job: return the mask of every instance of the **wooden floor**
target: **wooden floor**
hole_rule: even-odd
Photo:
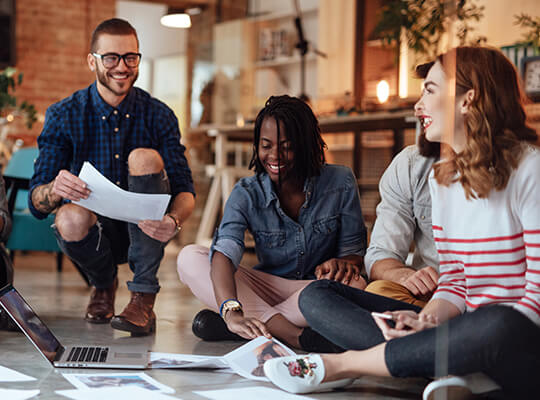
[[[203,306],[177,278],[175,259],[180,246],[172,242],[166,249],[166,254],[159,272],[161,291],[158,296],[155,310],[158,318],[156,335],[144,338],[133,338],[106,325],[94,325],[84,322],[83,317],[89,294],[89,290],[71,264],[67,262],[62,273],[56,273],[54,256],[44,253],[32,253],[16,257],[15,285],[40,316],[51,328],[63,344],[76,344],[82,341],[102,344],[121,343],[144,343],[154,351],[176,353],[222,355],[243,344],[239,342],[202,342],[191,333],[191,319]],[[55,369],[42,357],[22,333],[0,331],[0,364],[37,378],[37,381],[20,383],[0,383],[0,388],[41,389],[40,399],[65,398],[56,394],[54,390],[73,389],[72,385],[62,377],[61,372],[111,372],[106,370],[77,370]],[[251,381],[237,375],[199,370],[147,370],[146,373],[162,383],[171,386],[176,390],[175,397],[183,399],[203,399],[191,392],[196,390],[219,389],[236,387],[263,386],[273,387],[268,383]],[[346,390],[327,393],[311,394],[312,399],[420,399],[423,387],[428,381],[421,379],[362,378]],[[124,264],[119,272],[120,282],[116,303],[117,311],[121,311],[130,297],[125,282],[132,277],[128,267]]]

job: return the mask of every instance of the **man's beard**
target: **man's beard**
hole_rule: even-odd
[[[126,86],[120,92],[112,87],[109,82],[109,79],[113,79],[107,76],[107,71],[101,70],[98,66],[97,71],[97,77],[102,86],[106,87],[110,91],[117,96],[122,96],[126,94],[133,86],[138,77],[138,70],[133,74],[129,76],[130,81],[125,81]]]

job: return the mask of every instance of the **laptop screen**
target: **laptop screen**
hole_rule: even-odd
[[[29,305],[13,287],[10,285],[0,291],[0,304],[16,322],[26,335],[48,360],[52,363],[56,355],[57,350],[59,349],[60,343],[46,325],[42,322]]]

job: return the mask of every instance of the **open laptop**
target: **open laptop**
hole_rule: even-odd
[[[89,345],[63,346],[41,319],[37,315],[19,293],[12,285],[8,285],[0,290],[0,304],[44,357],[55,367],[84,368],[107,368],[130,369],[143,369],[147,367],[149,362],[149,356],[148,349],[140,346],[121,347],[117,346]]]

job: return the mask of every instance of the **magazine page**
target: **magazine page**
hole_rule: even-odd
[[[112,387],[117,387],[134,386],[141,387],[148,390],[165,393],[175,393],[174,389],[161,383],[144,373],[139,372],[137,373],[117,372],[119,373],[63,373],[62,376],[78,389],[94,389]]]
[[[150,355],[150,360],[149,367],[154,369],[165,368],[196,368],[219,369],[223,369],[228,368],[228,365],[222,356],[206,356],[202,355],[180,354],[169,353],[151,352]]]
[[[292,350],[274,338],[271,339],[261,336],[254,339],[235,350],[227,354],[223,357],[228,364],[230,368],[240,375],[248,379],[263,381],[269,381],[265,376],[263,366],[266,360],[278,357],[296,355]]]

